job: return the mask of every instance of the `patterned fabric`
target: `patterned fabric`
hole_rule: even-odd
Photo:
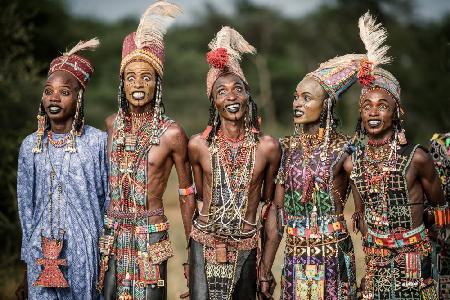
[[[106,133],[86,125],[81,135],[77,140],[78,151],[74,153],[66,152],[64,148],[55,148],[47,143],[47,133],[43,138],[44,150],[38,154],[31,153],[37,134],[29,135],[23,142],[20,149],[18,166],[17,187],[18,206],[23,235],[21,259],[27,264],[29,295],[30,299],[96,299],[95,282],[98,275],[99,254],[98,249],[98,240],[102,230],[102,218],[105,208],[108,204],[107,163],[106,145],[107,141]],[[41,243],[41,234],[46,237],[51,237],[52,233],[58,237],[59,229],[64,230],[63,248],[59,258],[67,260],[67,267],[61,266],[62,273],[69,283],[69,288],[64,289],[37,287],[32,287],[43,267],[36,264],[36,259],[43,258]],[[62,184],[60,208],[53,199],[53,228],[50,228],[50,217],[49,200],[50,176],[52,165],[56,173],[55,181]],[[55,226],[58,218],[58,207],[59,207],[60,227]],[[53,139],[63,138],[63,135],[53,134]]]
[[[382,191],[376,190],[369,187],[364,175],[366,171],[363,167],[364,148],[360,147],[352,155],[353,168],[351,177],[364,204],[365,210],[364,220],[368,227],[369,233],[363,240],[366,256],[366,287],[364,293],[365,299],[423,299],[425,293],[432,299],[437,299],[435,287],[431,278],[431,248],[427,237],[424,233],[423,225],[413,229],[411,208],[407,186],[406,173],[415,152],[419,145],[412,145],[408,144],[401,147],[397,152],[397,160],[392,168],[386,181],[387,187],[384,201]]]
[[[103,289],[103,280],[108,264],[109,257],[114,256],[116,260],[116,285],[118,297],[132,297],[129,299],[145,299],[147,285],[158,284],[160,278],[158,265],[173,255],[173,251],[169,243],[165,243],[161,254],[161,245],[152,245],[149,241],[149,236],[152,231],[168,229],[167,225],[149,224],[148,217],[152,215],[163,215],[163,209],[152,212],[147,211],[147,179],[148,155],[155,137],[158,141],[173,121],[164,115],[156,128],[152,124],[152,115],[139,127],[132,137],[128,136],[123,137],[122,127],[124,123],[120,113],[115,121],[110,162],[110,175],[111,203],[105,220],[104,233],[100,244],[102,256],[99,285],[99,289]],[[151,260],[160,256],[164,256],[158,262]]]
[[[432,256],[433,272],[433,278],[438,282],[440,299],[446,299],[450,298],[450,230],[448,226],[445,228],[434,228],[430,229],[430,234],[433,252]],[[450,200],[450,133],[444,134],[434,134],[431,140],[431,144],[429,149],[435,165],[436,170],[441,180],[447,204]]]
[[[57,71],[63,71],[67,72],[71,74],[79,81],[81,85],[85,88],[88,82],[94,71],[94,68],[90,61],[79,55],[73,54],[68,56],[63,55],[56,58],[51,62],[48,74],[48,76],[53,73]]]
[[[384,89],[390,93],[397,101],[400,101],[400,85],[397,79],[389,72],[379,67],[374,69],[373,74],[374,80],[368,85],[363,85],[361,92],[361,97],[366,93],[373,87],[379,87]]]
[[[281,284],[282,288],[282,299],[354,299],[356,295],[356,287],[355,268],[353,244],[349,235],[342,215],[336,215],[336,202],[344,206],[348,194],[341,195],[341,199],[335,199],[332,185],[333,179],[333,167],[340,159],[348,142],[348,137],[332,131],[330,139],[331,143],[328,149],[327,160],[321,159],[321,147],[318,147],[309,161],[305,160],[303,156],[303,150],[297,141],[298,137],[292,136],[281,140],[283,154],[281,167],[277,179],[277,183],[284,184],[285,189],[284,208],[287,215],[287,238]],[[317,197],[316,205],[314,205],[313,197]]]
[[[329,96],[336,100],[350,87],[357,81],[358,77],[358,73],[360,69],[360,60],[356,59],[350,61],[332,66],[326,67],[320,67],[316,70],[306,75],[316,80],[322,86]]]

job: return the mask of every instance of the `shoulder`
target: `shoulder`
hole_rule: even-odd
[[[117,113],[115,113],[109,116],[105,119],[106,128],[109,130],[113,128],[114,123],[117,116]]]
[[[412,159],[412,164],[419,168],[425,167],[430,164],[433,164],[432,158],[428,151],[422,146],[421,145],[417,145],[415,146],[416,150],[414,152]]]
[[[83,130],[83,134],[81,135],[81,139],[86,141],[90,146],[94,146],[98,145],[103,147],[106,143],[107,139],[107,133],[94,127],[87,125],[85,125]]]
[[[33,149],[36,143],[36,141],[37,135],[35,131],[34,133],[30,134],[26,137],[24,139],[21,144],[20,149],[20,155],[22,155],[26,153],[32,153],[32,149]]]
[[[184,130],[179,124],[174,121],[171,121],[160,140],[165,141],[170,143],[171,144],[179,143],[181,142],[185,145],[187,141],[187,137],[186,134]]]
[[[199,151],[199,150],[208,148],[208,145],[206,139],[204,139],[201,133],[200,133],[193,135],[189,140],[188,146],[189,150]]]
[[[258,149],[263,152],[266,157],[274,159],[279,159],[279,158],[281,154],[281,150],[279,140],[269,135],[261,134],[259,140]]]

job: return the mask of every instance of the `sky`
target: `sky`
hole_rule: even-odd
[[[100,19],[106,21],[113,22],[119,19],[130,16],[138,18],[153,1],[147,0],[65,0],[71,12],[76,15],[91,17]],[[278,10],[280,13],[289,17],[300,17],[313,11],[324,3],[333,3],[333,0],[250,0],[251,2],[267,6]],[[219,10],[232,15],[233,5],[228,5],[232,0],[170,0],[182,7],[184,12],[182,16],[177,19],[177,22],[184,23],[192,23],[205,6],[205,3],[211,3]],[[416,2],[416,16],[425,20],[431,20],[438,19],[445,14],[450,12],[450,0],[411,0]]]

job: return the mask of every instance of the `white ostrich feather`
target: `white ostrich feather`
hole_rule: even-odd
[[[368,61],[372,63],[374,67],[378,65],[387,64],[391,62],[391,57],[387,56],[387,52],[390,47],[387,45],[383,45],[387,37],[387,33],[384,27],[380,23],[376,24],[375,18],[370,15],[369,11],[360,17],[358,24],[360,32],[360,37],[364,44],[367,52],[367,57]]]
[[[181,8],[174,4],[161,0],[163,1],[157,1],[148,8],[141,17],[139,25],[136,31],[135,41],[137,48],[142,48],[150,44],[163,44],[163,37],[167,31],[168,28],[175,18],[182,13]]]
[[[216,36],[208,45],[211,50],[214,50],[218,48],[225,48],[229,54],[237,60],[240,60],[242,54],[247,53],[256,54],[256,49],[244,39],[244,37],[234,29],[227,26],[224,26],[216,35]]]
[[[96,37],[86,41],[81,41],[76,44],[70,51],[64,53],[63,55],[68,56],[69,56],[76,53],[80,51],[87,50],[95,50],[100,44],[100,42],[97,37]]]

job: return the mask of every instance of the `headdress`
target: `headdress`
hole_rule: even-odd
[[[213,83],[222,75],[228,73],[232,73],[240,77],[243,82],[247,84],[244,74],[240,66],[241,55],[244,53],[256,54],[256,49],[251,45],[235,30],[225,25],[216,35],[216,36],[207,46],[212,50],[207,53],[207,61],[210,66],[207,76],[207,95],[210,99]]]
[[[62,71],[67,72],[74,76],[82,86],[78,93],[76,110],[66,150],[72,153],[77,151],[76,150],[75,136],[79,136],[81,134],[84,123],[83,98],[83,93],[94,71],[94,67],[89,60],[77,54],[79,52],[85,50],[94,50],[98,47],[100,43],[96,37],[88,41],[81,41],[69,51],[54,59],[50,64],[48,75],[49,76],[57,71]],[[37,117],[38,121],[37,139],[35,147],[32,149],[33,153],[40,153],[42,150],[42,138],[48,125],[48,119],[41,100]]]
[[[126,65],[130,62],[136,60],[143,60],[150,63],[160,77],[164,76],[163,75],[164,49],[164,43],[163,38],[169,26],[175,17],[182,13],[181,9],[176,5],[163,0],[161,1],[157,1],[148,8],[141,17],[139,25],[135,33],[133,32],[126,36],[123,42],[122,55],[122,59],[120,69],[120,74],[122,74]]]
[[[358,24],[360,32],[360,37],[364,44],[367,54],[349,54],[337,57],[320,64],[318,69],[306,75],[313,78],[319,82],[324,89],[333,100],[337,101],[340,96],[358,79],[361,84],[366,85],[371,83],[374,79],[373,71],[376,66],[389,63],[392,59],[386,55],[389,46],[382,44],[385,42],[387,35],[386,31],[380,23],[376,24],[376,20],[371,16],[367,11],[359,20]]]
[[[152,126],[156,130],[162,118],[163,109],[162,98],[162,84],[164,53],[164,43],[163,38],[174,18],[183,12],[177,5],[161,0],[155,2],[145,11],[140,20],[137,30],[126,36],[123,42],[122,55],[122,59],[120,68],[121,82],[119,88],[118,98],[119,106],[119,115],[121,119],[124,130],[128,132],[130,130],[131,118],[128,111],[128,104],[123,89],[123,80],[122,75],[127,64],[133,61],[146,61],[154,68],[157,74],[156,83],[156,92],[153,105],[154,112]],[[159,140],[156,136],[152,138],[152,144],[159,144]]]
[[[243,72],[240,66],[240,62],[242,54],[247,53],[256,54],[256,49],[246,41],[242,35],[232,28],[224,25],[208,45],[210,49],[206,56],[210,68],[207,74],[207,97],[211,99],[212,88],[216,80],[221,76],[228,74],[234,74],[240,78],[247,86],[248,84]],[[246,133],[252,140],[257,141],[260,128],[260,119],[258,115],[256,104],[249,95],[248,108],[248,113],[245,117],[245,123]],[[215,107],[214,102],[210,103],[210,114],[207,127],[203,132],[202,136],[210,143],[217,132],[220,123],[218,111]]]

